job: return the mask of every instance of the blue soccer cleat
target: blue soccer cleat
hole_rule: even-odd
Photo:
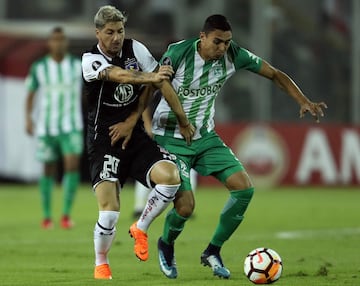
[[[202,265],[211,267],[214,275],[219,277],[221,278],[228,279],[230,276],[230,271],[223,265],[222,260],[219,254],[218,255],[214,254],[210,254],[205,252],[201,255],[201,263]]]
[[[160,270],[162,271],[167,278],[173,279],[177,278],[177,272],[176,263],[174,255],[174,245],[169,245],[165,243],[159,237],[158,244],[158,253]]]

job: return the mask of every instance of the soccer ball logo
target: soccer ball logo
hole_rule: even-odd
[[[282,271],[282,261],[278,253],[271,249],[267,248],[258,248],[253,250],[249,253],[245,259],[244,266],[244,271],[249,280],[255,284],[270,284],[276,281],[280,278]]]

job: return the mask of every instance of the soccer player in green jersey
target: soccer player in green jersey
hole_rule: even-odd
[[[189,178],[189,172],[192,167],[203,176],[211,175],[218,179],[229,190],[229,198],[221,212],[218,224],[208,246],[201,255],[201,263],[212,268],[213,274],[223,278],[230,278],[230,272],[223,264],[220,254],[221,248],[226,240],[232,235],[244,218],[244,214],[253,195],[254,187],[246,171],[241,163],[219,137],[214,130],[214,102],[221,88],[228,79],[236,72],[243,69],[256,73],[272,81],[294,99],[300,105],[300,118],[308,111],[318,121],[323,114],[322,109],[327,107],[325,103],[314,103],[308,99],[290,77],[249,51],[238,46],[232,39],[232,29],[227,19],[221,15],[212,15],[206,19],[199,38],[181,41],[170,45],[160,61],[162,64],[171,65],[175,73],[172,84],[191,123],[196,129],[192,144],[188,146],[179,133],[179,128],[176,118],[165,100],[161,100],[154,114],[153,121],[153,132],[155,140],[162,146],[177,156],[182,182],[174,201],[174,206],[167,215],[162,236],[158,241],[160,270],[169,278],[177,278],[177,272],[174,253],[174,242],[182,231],[186,222],[192,214],[195,204],[192,189]]]
[[[79,180],[79,168],[80,156],[83,150],[83,124],[81,106],[81,90],[82,86],[81,69],[81,60],[67,53],[68,41],[62,27],[57,27],[52,30],[48,40],[49,54],[41,58],[32,64],[31,68],[26,80],[28,94],[26,102],[26,130],[28,134],[37,136],[38,143],[36,158],[44,163],[43,175],[40,179],[40,190],[42,202],[43,216],[42,227],[48,229],[53,227],[51,208],[51,195],[53,188],[57,162],[59,159],[63,159],[64,169],[63,185],[64,197],[61,222],[61,227],[65,229],[71,228],[73,224],[70,218],[70,213]]]

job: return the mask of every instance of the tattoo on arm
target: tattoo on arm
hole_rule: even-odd
[[[110,70],[114,67],[111,66],[109,67],[108,67],[100,72],[99,75],[99,79],[102,80],[108,81],[109,79],[109,74]]]

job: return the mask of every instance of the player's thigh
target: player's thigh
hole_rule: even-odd
[[[218,179],[222,183],[226,186],[227,181],[233,174],[245,172],[245,169],[241,163],[228,146],[221,140],[219,136],[214,133],[205,138],[200,146],[199,155],[197,158],[195,169],[201,174],[205,176],[211,175]]]
[[[171,155],[175,156],[175,160],[180,173],[181,183],[178,192],[186,191],[190,191],[193,189],[191,184],[190,175],[190,171],[194,163],[195,157],[196,152],[192,145],[188,147],[185,141],[186,140],[169,137],[163,136],[155,136],[155,139],[159,145],[163,146]]]
[[[37,138],[36,158],[41,162],[45,163],[49,163],[49,164],[57,161],[60,157],[60,151],[58,141],[56,137],[54,136],[42,136]]]
[[[225,186],[226,186],[228,190],[244,190],[253,187],[252,181],[246,171],[245,170],[243,171],[239,171],[232,174],[227,177],[225,181]]]
[[[64,166],[64,170],[70,172],[74,171],[78,171],[80,161],[80,157],[83,151],[84,146],[83,141],[83,133],[80,131],[69,132],[71,133],[62,134],[60,137],[60,143],[61,151],[63,155]]]
[[[161,147],[144,133],[145,134],[136,134],[136,141],[140,142],[133,151],[134,155],[132,159],[129,175],[140,182],[144,185],[150,187],[154,186],[156,184],[179,184],[180,180],[178,170],[174,161],[174,157],[165,149]]]
[[[95,141],[88,141],[88,154],[90,175],[92,184],[94,190],[103,182],[108,182],[115,183],[115,186],[119,189],[120,185],[124,183],[120,179],[120,165],[121,157],[118,151],[114,148],[99,139]]]
[[[179,188],[178,192],[186,192],[194,190],[192,184],[191,179],[191,170],[193,165],[193,161],[194,157],[192,156],[188,156],[176,155],[176,161],[179,171],[181,180],[181,184]]]
[[[65,133],[60,135],[59,138],[59,142],[62,154],[65,155],[78,155],[78,157],[82,154],[84,147],[84,143],[83,132],[79,131],[72,131],[74,132]]]

